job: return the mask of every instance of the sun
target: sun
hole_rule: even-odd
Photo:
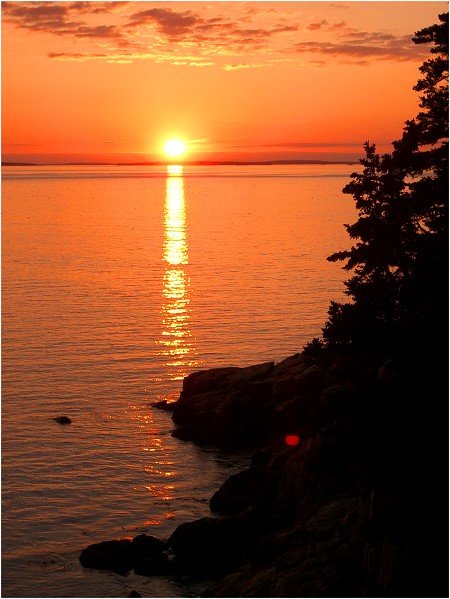
[[[166,142],[164,147],[165,153],[170,157],[180,157],[185,153],[186,149],[184,142],[179,139],[171,139]]]

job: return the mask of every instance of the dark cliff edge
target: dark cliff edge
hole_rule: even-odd
[[[423,357],[378,355],[346,356],[323,352],[314,358],[305,351],[277,364],[269,363],[248,368],[220,369],[192,374],[185,379],[181,396],[174,409],[175,437],[223,447],[259,446],[250,469],[228,480],[211,499],[211,509],[232,519],[240,516],[250,532],[242,525],[235,539],[236,554],[241,552],[240,567],[226,577],[209,594],[214,597],[448,597],[448,497],[447,372],[445,356]]]
[[[152,553],[135,558],[114,556],[112,567],[105,566],[103,543],[101,561],[81,559],[84,566],[131,570],[148,575],[167,575],[216,580],[204,596],[219,597],[448,597],[448,487],[447,382],[445,357],[411,358],[387,356],[339,356],[327,351],[315,356],[305,351],[276,364],[272,362],[244,368],[220,368],[194,373],[185,378],[179,400],[173,405],[174,436],[187,442],[230,449],[253,448],[255,452],[250,468],[228,479],[210,500],[212,516],[178,526],[170,538],[154,552],[154,541],[143,539],[152,546]]]

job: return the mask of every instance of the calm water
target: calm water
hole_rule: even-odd
[[[330,299],[342,299],[344,274],[339,265],[327,263],[326,255],[350,245],[342,223],[356,220],[352,200],[340,192],[354,166],[174,167],[74,167],[4,168],[2,180],[2,564],[2,595],[6,597],[124,597],[134,588],[144,596],[169,597],[196,595],[197,589],[184,589],[169,581],[85,570],[78,563],[79,552],[90,543],[147,532],[166,539],[179,523],[207,515],[209,497],[231,473],[248,464],[248,457],[203,450],[172,438],[170,415],[150,408],[155,400],[178,397],[183,376],[194,370],[223,365],[245,365],[284,358],[302,349],[304,343],[321,333]],[[62,414],[70,416],[73,424],[63,427],[51,419]]]

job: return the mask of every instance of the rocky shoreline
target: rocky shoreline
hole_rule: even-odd
[[[156,407],[173,410],[174,436],[185,441],[223,448],[253,448],[255,452],[250,468],[229,478],[209,501],[213,516],[179,525],[166,543],[144,534],[131,540],[115,540],[88,546],[79,558],[84,567],[108,569],[123,573],[132,569],[138,574],[180,576],[217,581],[204,596],[219,597],[447,597],[448,569],[447,532],[447,446],[446,423],[439,419],[440,408],[430,408],[430,402],[447,402],[442,375],[428,367],[406,364],[393,356],[338,356],[329,352],[304,351],[277,364],[271,362],[245,368],[220,368],[193,373],[185,378],[178,402]]]

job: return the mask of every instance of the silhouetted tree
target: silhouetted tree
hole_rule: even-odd
[[[374,348],[401,340],[403,344],[423,341],[428,335],[436,341],[443,330],[444,340],[447,332],[448,277],[448,13],[439,16],[439,23],[418,32],[413,39],[416,44],[431,43],[431,57],[419,68],[423,76],[413,89],[420,93],[420,111],[414,119],[406,122],[401,140],[393,142],[393,152],[379,155],[374,144],[365,143],[365,157],[359,161],[364,168],[361,173],[353,173],[343,192],[354,197],[359,218],[353,225],[345,225],[351,239],[357,240],[351,249],[338,252],[329,257],[330,261],[347,261],[344,268],[352,272],[351,278],[346,281],[346,293],[353,299],[352,303],[330,303],[329,318],[323,330],[327,347]]]

